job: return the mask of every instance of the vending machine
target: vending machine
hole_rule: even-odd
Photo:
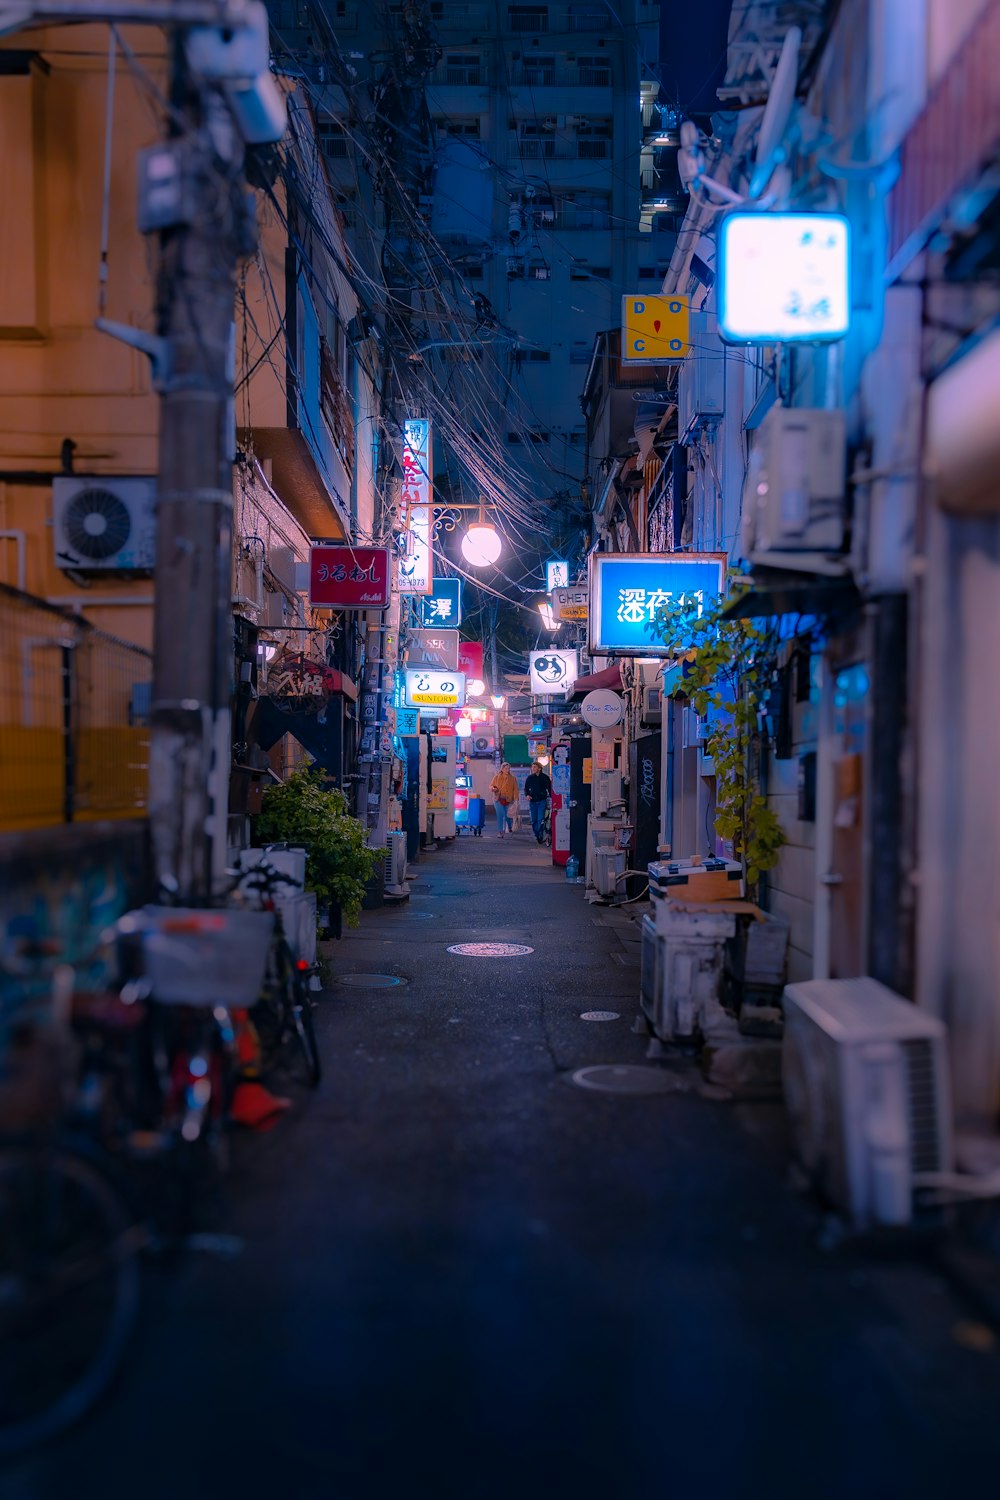
[[[430,753],[427,802],[428,816],[427,835],[432,842],[442,838],[454,838],[456,833],[455,808],[457,738],[453,735],[432,734],[427,736]]]

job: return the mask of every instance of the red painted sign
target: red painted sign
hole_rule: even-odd
[[[467,679],[476,679],[483,680],[484,658],[484,651],[483,644],[479,642],[460,640],[459,645],[459,670],[466,674]]]
[[[357,546],[343,543],[314,545],[310,550],[310,602],[315,605],[344,609],[383,609],[388,606],[390,595],[390,563],[388,549]]]

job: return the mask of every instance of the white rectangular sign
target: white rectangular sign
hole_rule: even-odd
[[[398,593],[428,595],[433,587],[431,540],[432,465],[430,420],[423,418],[411,418],[404,421],[403,476],[400,497],[401,514],[407,527],[405,534],[406,551],[398,563]]]
[[[411,667],[426,666],[439,668],[455,672],[459,666],[459,630],[422,628],[410,630],[407,637],[408,663]]]
[[[564,696],[570,692],[579,672],[578,650],[574,649],[550,648],[531,652],[529,658],[530,681],[531,693],[535,696],[551,697]]]
[[[464,705],[466,698],[466,679],[463,673],[431,668],[407,668],[405,675],[404,699],[406,706],[420,708],[450,708]]]

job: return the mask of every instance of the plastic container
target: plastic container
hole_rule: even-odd
[[[566,877],[567,881],[574,881],[578,878],[579,870],[579,861],[576,855],[570,855],[566,865]]]

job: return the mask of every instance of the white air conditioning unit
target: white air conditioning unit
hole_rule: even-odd
[[[58,476],[53,481],[53,522],[55,561],[59,569],[76,572],[107,571],[151,571],[155,563],[155,514],[156,480],[152,477],[97,476]]]
[[[795,1152],[821,1193],[857,1227],[910,1224],[913,1216],[915,1178],[918,1174],[951,1170],[951,1129],[945,1028],[940,1023],[868,976],[849,980],[815,980],[786,986],[784,993],[785,1028],[783,1054],[784,1087]]]
[[[491,733],[473,734],[470,753],[474,757],[490,757],[496,753],[496,735]]]
[[[642,1007],[656,1036],[664,1042],[688,1040],[698,1034],[709,1017],[714,1019],[723,983],[725,943],[735,934],[736,918],[730,913],[702,909],[673,911],[659,900],[655,914],[644,916],[642,926],[640,997]]]
[[[717,335],[715,315],[693,311],[690,316],[690,338],[693,348],[691,355],[680,363],[678,373],[678,423],[679,441],[684,445],[695,444],[702,429],[719,423],[725,411],[725,378],[728,352]]]
[[[750,556],[773,552],[839,552],[844,545],[845,517],[846,421],[844,411],[774,406],[761,424],[751,459],[744,496],[744,534]]]
[[[394,831],[387,834],[387,843],[385,877],[385,889],[387,893],[398,896],[410,894],[407,882],[407,834],[401,831]]]
[[[663,694],[661,685],[652,685],[643,688],[640,722],[643,727],[656,727],[661,725],[663,713]]]

